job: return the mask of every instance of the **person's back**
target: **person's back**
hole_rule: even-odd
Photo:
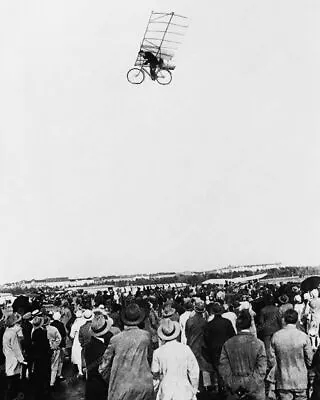
[[[222,317],[223,308],[221,305],[219,310],[217,305],[217,309],[214,308],[215,314],[214,319],[207,324],[204,329],[204,354],[206,358],[212,365],[217,367],[219,362],[220,357],[223,344],[230,338],[234,336],[235,332],[231,322],[227,319]]]
[[[259,326],[259,330],[262,336],[271,336],[276,332],[282,327],[281,318],[279,310],[274,304],[269,304],[262,308],[260,313]]]
[[[267,364],[265,349],[263,342],[250,332],[251,320],[251,316],[248,310],[242,310],[237,319],[237,328],[239,332],[237,335],[227,340],[222,349],[219,367],[219,372],[226,386],[227,391],[232,395],[239,390],[244,389],[251,399],[258,400],[265,400],[265,388],[264,381],[266,372]]]
[[[271,343],[272,364],[275,369],[274,373],[275,377],[275,387],[279,394],[281,400],[286,400],[288,396],[298,397],[305,400],[307,396],[306,392],[308,385],[308,373],[307,368],[311,366],[313,354],[309,337],[303,332],[297,329],[296,325],[298,318],[297,312],[292,309],[288,309],[284,315],[285,327],[273,335]]]
[[[307,389],[307,367],[311,367],[312,357],[312,352],[309,337],[303,332],[297,329],[295,325],[289,324],[274,334],[271,344],[277,366],[275,375],[276,381],[276,387],[280,389]]]

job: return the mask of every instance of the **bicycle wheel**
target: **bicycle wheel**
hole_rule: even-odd
[[[145,77],[145,74],[143,70],[139,68],[133,68],[129,70],[127,74],[127,79],[130,83],[135,84],[140,84],[144,81]]]
[[[157,74],[157,78],[156,79],[159,84],[164,85],[168,85],[172,80],[172,75],[170,71],[165,69],[161,69]]]

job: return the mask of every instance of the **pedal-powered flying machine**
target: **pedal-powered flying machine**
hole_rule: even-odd
[[[159,84],[166,85],[170,83],[172,79],[172,75],[171,71],[176,68],[172,61],[176,50],[181,43],[179,39],[184,35],[188,26],[185,23],[187,18],[173,12],[169,13],[162,13],[152,11],[145,32],[134,66],[128,71],[127,76],[128,81],[133,84],[141,84],[145,79],[148,74],[152,80],[156,80]],[[149,65],[149,70],[145,67]]]

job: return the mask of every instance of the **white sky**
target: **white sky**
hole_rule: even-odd
[[[139,0],[135,1],[43,0],[3,0],[0,4],[0,222],[0,282],[52,276],[86,276],[108,274],[207,269],[219,265],[275,262],[318,265],[320,261],[320,141],[319,137],[320,77],[320,3],[316,0],[215,1],[211,0]],[[151,9],[158,11],[173,11],[190,17],[190,26],[176,59],[177,66],[171,86],[163,87],[148,80],[139,86],[130,85],[126,79],[127,70],[132,67]]]

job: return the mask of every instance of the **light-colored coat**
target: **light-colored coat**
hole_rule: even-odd
[[[198,389],[199,375],[199,367],[196,359],[190,347],[174,340],[169,342],[168,342],[156,350],[153,355],[152,370],[153,374],[160,376],[159,380],[154,381],[159,384],[157,390],[157,400],[196,400],[196,394]]]
[[[6,329],[3,336],[3,352],[5,356],[5,370],[7,376],[13,376],[21,373],[22,367],[22,362],[24,362],[24,358],[21,349],[18,335],[21,328],[17,325]]]
[[[271,364],[274,368],[274,376],[276,389],[293,390],[303,390],[307,389],[308,383],[308,376],[307,367],[311,366],[313,355],[310,339],[305,333],[297,329],[295,325],[290,324],[285,327],[274,334],[271,341]]]

